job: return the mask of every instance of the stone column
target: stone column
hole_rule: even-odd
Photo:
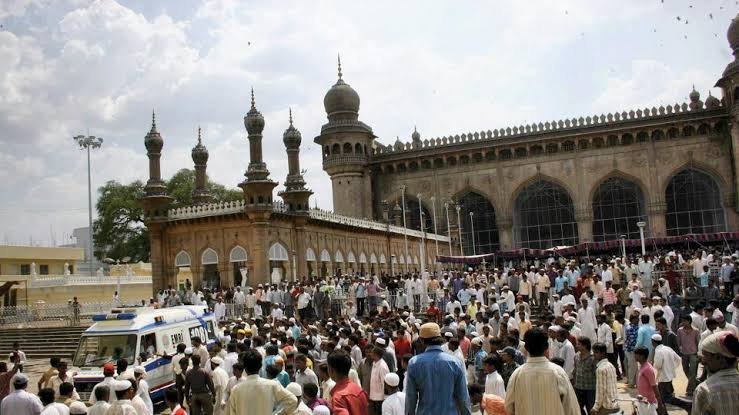
[[[508,250],[514,248],[513,225],[512,218],[508,215],[505,214],[499,217],[496,217],[499,240],[501,250]]]
[[[647,211],[650,231],[649,233],[649,237],[662,237],[666,235],[666,221],[665,217],[666,209],[666,204],[661,197],[658,199],[654,199],[648,204]]]
[[[268,255],[268,235],[267,231],[268,223],[254,223],[252,230],[253,240],[252,251],[250,257],[253,258],[253,273],[250,272],[249,277],[249,281],[250,285],[255,286],[258,284],[265,284],[270,283],[270,273]]]
[[[304,276],[308,276],[308,269],[306,257],[305,234],[305,225],[308,219],[304,217],[297,217],[295,220],[295,230],[296,234],[295,239],[296,241],[294,249],[296,252],[296,258],[297,272],[296,277],[298,281]]]
[[[150,258],[152,270],[152,289],[153,295],[156,295],[158,291],[167,288],[168,282],[172,285],[175,283],[168,281],[164,265],[166,261],[165,262],[164,256],[166,251],[163,248],[162,227],[158,224],[149,224],[150,246]]]
[[[578,235],[578,239],[579,243],[590,242],[593,240],[592,228],[593,226],[593,216],[591,210],[587,208],[582,208],[576,211],[575,218],[577,222]]]

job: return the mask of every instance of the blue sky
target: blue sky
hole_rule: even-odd
[[[735,0],[505,1],[475,2],[423,1],[336,2],[197,0],[160,1],[2,0],[0,12],[0,176],[5,177],[0,198],[0,242],[16,243],[61,241],[74,227],[87,226],[85,159],[70,137],[87,133],[104,137],[105,144],[93,154],[93,185],[97,187],[108,180],[146,180],[148,173],[143,138],[148,130],[152,108],[156,108],[159,129],[166,141],[161,165],[165,176],[192,165],[190,150],[195,143],[199,124],[210,153],[209,174],[216,181],[233,188],[241,181],[249,160],[243,117],[249,107],[249,88],[255,87],[258,106],[266,118],[264,142],[265,157],[273,179],[283,183],[288,169],[281,137],[287,125],[288,106],[303,136],[302,161],[319,207],[332,207],[329,177],[321,170],[320,148],[311,142],[326,119],[321,100],[336,78],[336,55],[341,52],[344,78],[361,96],[360,119],[371,126],[383,144],[409,139],[415,124],[424,138],[648,107],[685,101],[693,83],[704,98],[732,58],[725,33],[739,6]]]

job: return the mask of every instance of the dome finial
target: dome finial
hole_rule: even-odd
[[[338,77],[341,81],[342,77],[342,72],[341,65],[340,54],[338,54]]]
[[[202,127],[198,126],[198,145],[201,145],[202,144],[201,139],[201,128]]]
[[[293,126],[293,121],[291,107],[289,107],[289,122],[290,126]]]
[[[152,132],[156,132],[156,127],[155,112],[153,108],[152,110],[152,123],[151,130]]]
[[[255,102],[254,89],[252,86],[251,91],[251,108],[254,109],[255,109]]]

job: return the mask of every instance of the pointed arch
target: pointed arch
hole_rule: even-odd
[[[344,257],[341,251],[337,249],[334,255],[334,259],[336,263],[344,263]]]
[[[469,190],[457,199],[461,207],[460,214],[460,219],[462,223],[462,236],[463,252],[471,254],[482,254],[496,252],[500,247],[495,208],[488,198],[482,193]],[[472,237],[474,229],[474,238]]]
[[[331,257],[329,253],[326,249],[321,250],[321,254],[320,258],[321,262],[331,262]]]
[[[379,263],[381,264],[385,264],[386,263],[386,259],[384,254],[381,254],[380,257]]]
[[[540,249],[546,249],[554,246],[573,245],[578,242],[578,231],[573,200],[566,188],[554,181],[542,178],[530,182],[518,191],[514,200],[514,236],[518,245],[522,247]]]
[[[229,262],[233,263],[234,262],[246,262],[248,259],[247,251],[239,245],[235,245],[231,250],[229,254]]]
[[[635,178],[631,179],[629,175],[617,171],[603,178],[592,190],[589,199],[593,214],[592,232],[594,242],[618,239],[623,235],[628,239],[638,239],[640,235],[638,222],[647,222],[646,202],[642,188]]]
[[[175,260],[175,267],[190,267],[191,265],[191,260],[190,256],[186,251],[182,250],[176,255]]]
[[[677,236],[692,233],[701,233],[720,232],[726,230],[726,222],[725,211],[722,203],[721,190],[717,180],[710,174],[696,168],[687,168],[672,176],[665,191],[666,213],[665,212],[666,230],[668,236]]]
[[[587,204],[592,205],[594,197],[600,186],[606,181],[612,178],[618,178],[622,179],[626,181],[633,182],[643,194],[646,194],[646,189],[649,189],[645,185],[643,180],[635,176],[618,169],[614,169],[601,177],[590,189],[588,193]]]
[[[360,264],[366,264],[367,262],[367,258],[365,253],[364,252],[360,252],[359,261]]]
[[[206,248],[201,255],[201,265],[205,265],[218,264],[218,255],[217,253],[214,249],[210,248]]]
[[[511,204],[509,207],[511,212],[515,212],[516,201],[520,194],[526,189],[530,187],[530,186],[539,182],[549,182],[558,186],[565,190],[568,195],[571,195],[575,193],[573,189],[566,183],[558,178],[541,173],[536,173],[519,184],[511,194]]]
[[[288,253],[286,248],[279,242],[274,242],[271,246],[269,250],[269,261],[288,261],[289,259]]]
[[[316,262],[316,255],[314,250],[313,249],[309,247],[306,251],[306,261],[312,262]]]
[[[350,249],[347,255],[347,263],[352,263],[350,264],[356,263],[356,260],[354,252],[351,250]]]
[[[405,258],[403,254],[400,254],[398,257],[398,263],[402,264],[406,264],[406,262]]]
[[[378,262],[376,255],[373,252],[370,256],[370,263],[373,264],[377,264]]]

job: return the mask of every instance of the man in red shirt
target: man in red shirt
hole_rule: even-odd
[[[397,338],[394,342],[395,353],[397,360],[397,368],[401,367],[401,363],[402,357],[406,354],[412,354],[412,347],[410,342],[407,337],[404,329],[398,329],[397,332]]]
[[[430,303],[426,313],[428,318],[430,321],[439,323],[440,321],[440,311],[436,306],[436,302],[435,300]]]
[[[348,376],[352,366],[351,356],[342,350],[335,350],[329,354],[327,360],[329,375],[336,383],[331,392],[331,404],[334,415],[368,415],[369,400],[365,391],[358,385],[350,380]]]
[[[634,355],[635,359],[639,365],[639,369],[637,377],[637,392],[642,396],[651,404],[657,406],[657,413],[662,414],[667,413],[659,392],[656,371],[652,365],[648,362],[649,350],[644,347],[637,347],[634,351]]]

